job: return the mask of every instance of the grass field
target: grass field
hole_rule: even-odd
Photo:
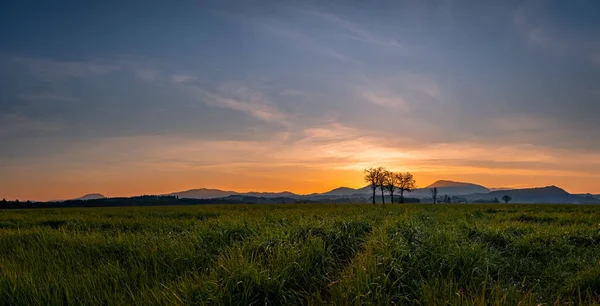
[[[149,207],[8,210],[0,211],[0,303],[5,304],[228,304],[253,305],[276,304],[365,304],[478,305],[592,304],[600,302],[600,206],[525,205],[328,205],[225,205],[221,206]]]

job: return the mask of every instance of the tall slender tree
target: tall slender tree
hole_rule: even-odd
[[[391,171],[387,171],[386,174],[386,178],[385,187],[388,192],[390,195],[392,205],[394,202],[394,194],[399,184],[398,181],[397,173],[395,173]]]
[[[400,203],[404,203],[404,192],[413,192],[416,187],[416,182],[413,175],[411,173],[407,172],[405,173],[397,173],[396,175],[398,183],[398,189],[400,193]]]
[[[379,168],[374,168],[372,167],[364,170],[365,174],[364,180],[368,183],[372,190],[372,203],[374,204],[377,202],[375,201],[376,189],[378,188],[379,184],[380,171]]]
[[[432,195],[433,203],[434,204],[436,204],[437,197],[438,193],[438,191],[437,187],[433,187],[435,188],[430,189],[431,195]]]

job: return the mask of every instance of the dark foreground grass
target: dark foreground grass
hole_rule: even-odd
[[[0,211],[0,303],[29,305],[54,304],[237,304],[241,305],[290,304],[385,305],[389,304],[422,305],[478,305],[599,304],[600,297],[600,206],[525,205],[322,205],[226,205],[222,206],[10,210]]]

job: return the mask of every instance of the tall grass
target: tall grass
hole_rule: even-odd
[[[536,205],[328,205],[224,205],[220,206],[152,207],[15,210],[0,211],[0,303],[29,305],[66,304],[223,304],[238,305],[261,304],[300,304],[377,305],[386,304],[455,305],[479,305],[598,304],[600,300],[600,207],[590,206]]]

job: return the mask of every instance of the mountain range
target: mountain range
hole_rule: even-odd
[[[470,202],[479,200],[488,201],[495,199],[500,199],[505,195],[511,196],[511,203],[600,203],[600,196],[588,194],[584,195],[570,194],[561,188],[554,186],[535,188],[516,189],[502,188],[489,189],[482,185],[445,180],[440,180],[423,188],[418,188],[409,193],[405,193],[405,197],[419,198],[425,201],[431,200],[431,188],[437,188],[439,197],[447,196],[460,198]],[[322,193],[300,195],[288,191],[280,192],[245,192],[225,191],[217,189],[208,189],[204,188],[188,190],[169,194],[180,198],[201,199],[213,199],[222,198],[239,199],[243,197],[249,200],[256,198],[272,199],[276,198],[294,200],[310,200],[337,199],[344,198],[358,202],[367,201],[372,197],[372,190],[370,186],[359,188],[341,187]],[[380,192],[378,188],[376,197],[380,198]]]
[[[403,194],[405,197],[416,198],[424,202],[431,202],[431,188],[438,188],[438,198],[442,198],[446,195],[452,197],[455,202],[487,202],[501,199],[505,194],[512,198],[511,203],[568,203],[573,204],[600,203],[600,195],[584,194],[571,194],[556,186],[551,186],[536,188],[515,189],[503,188],[487,188],[481,185],[469,183],[444,180],[440,180],[423,188],[417,188],[412,192]],[[370,186],[360,188],[340,187],[323,193],[303,194],[296,194],[288,191],[278,192],[240,192],[216,189],[200,188],[170,193],[165,195],[175,196],[181,199],[194,199],[228,201],[238,203],[244,202],[251,203],[267,203],[278,202],[293,203],[317,201],[345,202],[369,202],[372,197],[372,190]],[[76,200],[89,200],[106,198],[101,194],[89,194],[75,199]],[[376,197],[379,202],[381,195],[380,190],[377,188]],[[390,197],[386,194],[386,201]]]
[[[243,193],[232,191],[225,191],[217,189],[206,189],[208,188],[193,189],[169,194],[184,198],[195,198],[199,199],[216,198],[224,197],[233,195],[237,195],[261,197],[289,197],[293,198],[302,197],[311,197],[334,196],[342,197],[353,196],[365,196],[372,195],[372,190],[370,186],[360,188],[340,187],[327,192],[302,195],[286,191],[282,192],[251,192]],[[430,189],[436,187],[440,195],[446,194],[450,196],[457,195],[464,195],[474,193],[481,193],[490,192],[490,190],[483,186],[469,183],[457,182],[444,180],[440,180],[424,188],[418,188],[409,195],[413,197],[425,197],[430,196]]]

